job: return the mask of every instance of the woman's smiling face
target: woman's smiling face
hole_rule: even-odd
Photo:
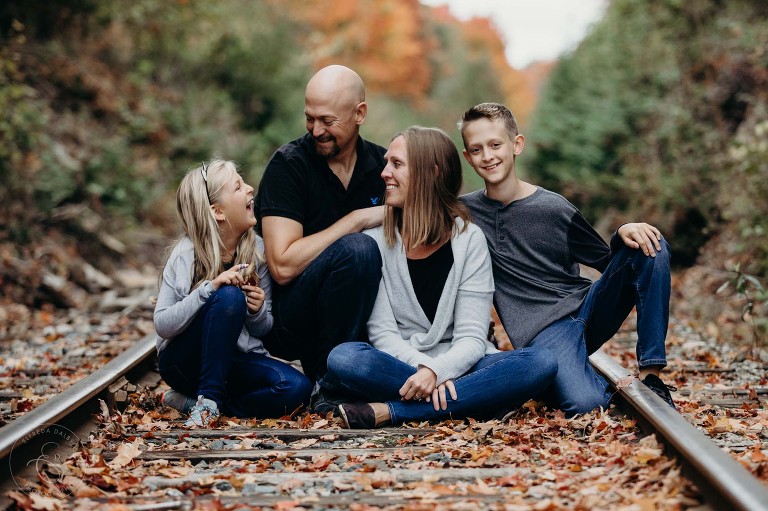
[[[382,179],[385,181],[386,191],[386,204],[393,207],[402,208],[404,204],[408,189],[409,179],[408,154],[406,141],[403,136],[397,136],[390,144],[385,156],[386,164],[381,174]]]

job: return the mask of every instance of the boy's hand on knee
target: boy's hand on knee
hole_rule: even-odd
[[[661,232],[655,227],[646,223],[628,223],[623,225],[618,229],[618,233],[625,245],[634,249],[641,249],[646,256],[655,257],[657,251],[661,251],[660,239],[661,241]]]

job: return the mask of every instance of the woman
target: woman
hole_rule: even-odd
[[[469,222],[468,212],[458,198],[462,177],[459,154],[450,138],[442,130],[415,126],[396,135],[390,143],[382,176],[386,184],[386,204],[388,208],[383,226],[367,232],[379,243],[383,261],[383,276],[368,327],[370,343],[353,342],[339,345],[330,353],[324,385],[369,402],[341,404],[338,411],[349,428],[369,428],[412,421],[473,417],[486,418],[520,405],[546,388],[558,371],[554,356],[544,349],[525,348],[509,352],[499,352],[486,338],[493,293],[492,267],[485,238],[479,228]]]
[[[177,191],[177,211],[185,235],[175,244],[164,269],[154,315],[154,324],[159,337],[157,344],[160,374],[173,390],[164,394],[164,402],[190,414],[189,426],[207,426],[222,411],[228,415],[243,417],[279,417],[308,402],[310,383],[304,375],[290,366],[269,357],[260,340],[272,327],[270,288],[271,281],[263,256],[263,241],[254,233],[253,188],[245,183],[231,161],[216,160],[188,171]],[[244,272],[254,267],[255,275],[246,279]],[[196,401],[187,396],[198,396]]]

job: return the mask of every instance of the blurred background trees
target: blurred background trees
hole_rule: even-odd
[[[176,232],[172,197],[181,175],[200,160],[219,156],[239,161],[246,179],[256,184],[271,153],[281,144],[303,133],[303,88],[311,73],[328,62],[349,65],[362,74],[368,89],[369,117],[362,134],[384,145],[392,134],[411,124],[440,126],[461,143],[454,122],[467,107],[482,101],[503,101],[517,113],[528,144],[519,161],[524,178],[565,195],[606,235],[621,222],[641,219],[659,226],[671,241],[679,268],[698,264],[739,269],[725,275],[754,275],[762,281],[768,270],[768,83],[768,3],[754,0],[660,0],[652,3],[612,0],[605,15],[579,47],[557,63],[542,63],[520,70],[511,68],[504,57],[504,43],[489,19],[458,20],[444,7],[430,8],[414,0],[340,0],[336,2],[267,0],[60,0],[10,0],[0,4],[0,244],[4,254],[35,258],[34,242],[58,232],[68,232],[71,250],[89,253],[106,265],[140,247],[142,257],[157,265],[160,250],[146,250],[147,226],[167,236]],[[467,168],[465,190],[479,189],[481,181]],[[127,245],[127,253],[113,241],[104,252],[105,232]]]

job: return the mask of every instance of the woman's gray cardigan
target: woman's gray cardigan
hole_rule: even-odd
[[[387,246],[382,227],[364,231],[377,241],[383,260],[383,275],[372,313],[367,324],[370,342],[375,347],[414,367],[426,366],[436,373],[438,384],[455,379],[464,374],[485,355],[499,351],[486,339],[494,290],[491,262],[485,236],[477,226],[470,223],[465,231],[452,237],[451,242],[454,261],[446,280],[433,322],[428,320],[416,297],[410,278],[405,251],[399,233],[394,246]],[[463,220],[456,218],[456,231],[462,227]]]

